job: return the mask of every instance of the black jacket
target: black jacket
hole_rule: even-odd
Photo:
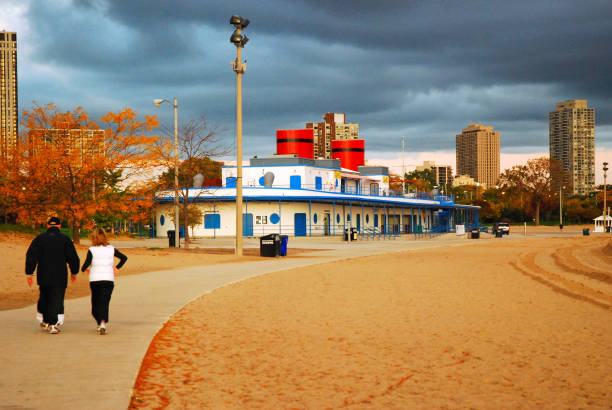
[[[32,275],[37,266],[37,282],[39,286],[48,286],[67,287],[67,263],[69,264],[72,275],[77,275],[80,261],[73,243],[69,237],[63,234],[55,227],[51,227],[45,232],[37,236],[32,242],[27,252],[26,259],[26,275]]]

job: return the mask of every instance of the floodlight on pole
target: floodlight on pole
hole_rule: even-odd
[[[172,102],[166,99],[154,99],[153,104],[158,107],[163,103],[166,102],[173,105],[174,109],[174,149],[175,153],[174,157],[174,197],[175,219],[175,247],[180,248],[180,232],[179,213],[178,174],[179,169],[178,168],[179,157],[178,152],[178,101],[175,97]]]
[[[606,180],[608,168],[608,166],[607,168],[608,162],[603,162],[603,167],[604,191],[603,204],[604,226],[604,230],[607,230],[608,224],[607,226],[608,221],[607,218],[608,214],[607,207],[607,184]]]
[[[242,205],[243,201],[242,194],[242,76],[246,69],[246,62],[242,63],[241,50],[249,40],[247,36],[242,34],[242,30],[248,26],[250,22],[248,19],[244,19],[238,15],[232,15],[230,19],[230,24],[234,26],[235,30],[230,37],[230,42],[236,46],[237,54],[236,59],[230,63],[237,77],[236,82],[236,133],[237,161],[236,190],[236,233],[235,254],[239,256],[243,255],[243,224]]]

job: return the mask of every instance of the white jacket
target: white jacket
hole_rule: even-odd
[[[114,248],[111,244],[107,246],[93,246],[88,249],[92,255],[92,259],[89,276],[90,278],[90,282],[97,281],[114,281]]]

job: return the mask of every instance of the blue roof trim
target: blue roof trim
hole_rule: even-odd
[[[280,167],[304,167],[319,168],[331,170],[341,170],[341,168],[333,167],[327,167],[315,165],[305,164],[296,164],[292,165],[249,165],[247,166],[243,165],[242,168],[251,168]],[[234,166],[223,166],[220,168],[236,168],[235,164]]]
[[[269,202],[273,201],[296,202],[308,202],[323,203],[342,202],[382,204],[392,206],[401,206],[413,208],[456,208],[474,210],[479,210],[481,207],[465,205],[455,205],[446,203],[434,204],[412,204],[403,202],[385,201],[379,198],[393,198],[391,197],[382,197],[350,198],[344,197],[314,198],[307,196],[302,197],[298,196],[287,197],[285,196],[255,196],[253,197],[243,197],[243,201],[254,201]],[[203,202],[212,200],[222,202],[235,201],[235,196],[224,196],[220,197],[199,197],[195,202]],[[156,199],[159,201],[173,202],[173,198],[169,197]]]

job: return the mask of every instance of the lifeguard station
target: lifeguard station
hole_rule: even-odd
[[[608,215],[606,216],[602,215],[594,219],[595,226],[594,231],[595,232],[608,232],[612,231],[612,216]]]

